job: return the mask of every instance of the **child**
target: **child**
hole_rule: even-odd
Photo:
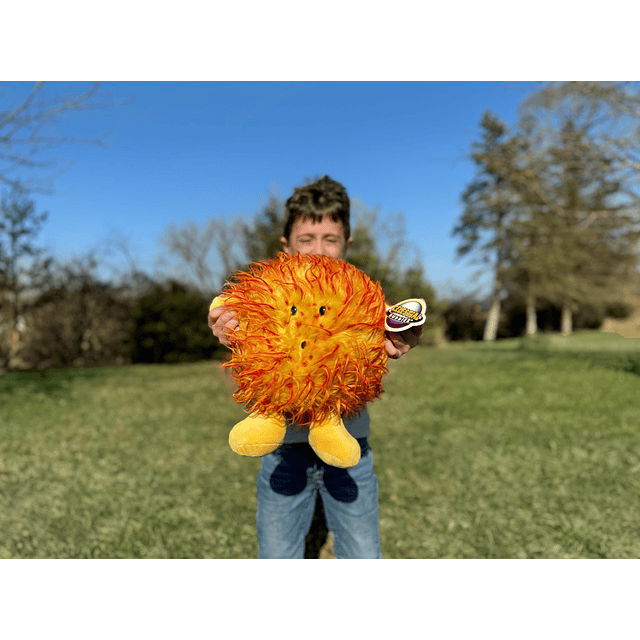
[[[378,524],[378,482],[373,469],[373,455],[367,441],[369,434],[369,415],[365,407],[359,415],[344,420],[345,427],[360,443],[361,459],[353,468],[339,469],[323,463],[314,453],[303,430],[288,429],[283,445],[274,452],[263,457],[257,480],[257,526],[260,558],[303,558],[305,537],[310,528],[318,492],[321,497],[329,530],[334,533],[334,551],[336,558],[381,558]],[[316,182],[294,190],[285,207],[286,218],[284,232],[280,240],[285,254],[317,254],[343,259],[351,242],[349,214],[350,204],[345,188],[337,182],[326,176]],[[417,344],[422,327],[415,327],[404,332],[387,334],[385,345],[389,357],[397,359]],[[210,311],[208,321],[213,333],[222,343],[226,344],[225,334],[238,326],[237,318],[222,306]]]

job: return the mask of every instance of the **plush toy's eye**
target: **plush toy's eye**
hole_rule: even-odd
[[[306,347],[306,343],[304,340],[301,344],[301,348],[305,349],[304,348]]]
[[[324,315],[326,311],[326,307],[325,306],[321,306],[319,310],[320,315],[322,316]]]
[[[291,315],[296,315],[297,312],[297,308],[294,306],[292,306],[291,309]]]

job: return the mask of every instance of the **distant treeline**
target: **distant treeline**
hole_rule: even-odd
[[[555,316],[559,309],[561,331],[566,334],[581,326],[594,325],[623,298],[638,292],[637,272],[640,231],[640,201],[638,185],[640,174],[640,85],[636,82],[552,82],[543,84],[521,103],[518,122],[511,128],[489,111],[482,116],[480,139],[471,145],[471,156],[477,172],[462,194],[463,211],[453,232],[460,240],[458,256],[471,256],[493,275],[493,289],[481,336],[487,340],[520,330],[532,335],[540,325],[556,327]],[[526,319],[523,327],[519,317],[523,304]]]
[[[143,363],[176,363],[223,357],[227,351],[213,336],[207,324],[209,304],[235,270],[245,268],[249,262],[274,257],[279,249],[283,225],[283,205],[273,198],[252,220],[227,222],[215,219],[201,228],[191,222],[168,229],[162,241],[166,255],[174,258],[164,266],[164,275],[151,276],[134,267],[117,281],[106,281],[98,276],[100,264],[94,256],[63,265],[36,247],[35,238],[46,218],[35,213],[35,203],[28,198],[19,197],[3,201],[2,215],[4,236],[0,233],[0,266],[2,277],[0,292],[0,369],[88,367]],[[418,254],[405,239],[400,214],[381,222],[375,211],[364,211],[353,227],[354,242],[347,259],[380,282],[388,301],[397,301],[411,297],[424,297],[430,307],[422,343],[432,345],[443,332],[442,317],[443,304],[436,301],[435,292],[425,278]],[[20,246],[10,242],[11,234],[22,237]],[[411,255],[414,251],[414,262],[401,261],[399,256]]]
[[[407,238],[402,213],[384,216],[358,202],[353,202],[352,238],[347,259],[381,284],[389,303],[416,296],[427,300],[428,314],[421,343],[429,345],[442,340],[493,340],[544,331],[570,332],[576,329],[597,329],[607,316],[621,318],[631,313],[630,302],[639,295],[638,250],[640,239],[640,85],[636,82],[552,82],[539,84],[521,105],[517,123],[511,128],[489,111],[481,119],[479,140],[471,144],[470,154],[477,171],[461,195],[462,211],[451,233],[459,239],[458,256],[474,258],[482,270],[492,275],[493,287],[488,296],[461,296],[446,302],[438,300],[423,268],[420,252]],[[283,203],[272,197],[252,219],[211,219],[201,226],[189,220],[167,228],[161,242],[165,264],[152,275],[131,260],[126,274],[109,280],[98,276],[100,262],[95,256],[64,265],[37,246],[37,237],[48,215],[38,213],[27,188],[4,179],[11,190],[3,195],[0,213],[0,371],[15,368],[84,367],[131,363],[169,363],[220,357],[225,353],[206,324],[209,303],[235,271],[254,261],[276,257],[284,225]]]
[[[181,277],[151,276],[135,268],[116,282],[102,280],[98,275],[100,265],[93,257],[63,265],[52,258],[44,258],[34,247],[8,268],[6,245],[0,304],[0,369],[91,367],[143,363],[177,363],[224,357],[227,351],[213,336],[206,322],[210,302],[234,271],[246,267],[249,261],[268,258],[277,252],[282,225],[281,204],[273,198],[252,221],[240,225],[237,221],[226,226],[227,247],[245,247],[244,261],[222,263],[214,248],[202,254],[208,263],[226,268],[215,283],[211,271],[208,275],[214,285],[204,290],[198,285],[197,266],[174,251],[177,262],[166,267]],[[427,301],[429,313],[420,344],[431,345],[444,340],[481,340],[483,336],[492,301],[488,298],[463,296],[446,302],[437,299],[433,288],[427,281],[418,257],[408,265],[397,260],[399,255],[411,255],[411,246],[405,239],[401,215],[381,223],[375,212],[369,211],[360,216],[353,229],[354,240],[348,259],[381,283],[387,299],[392,302],[412,297],[422,297]],[[498,338],[516,337],[524,333],[527,320],[526,300],[515,290],[504,299],[496,332]],[[574,313],[574,328],[598,328],[606,316],[623,317],[631,311],[623,301],[606,305],[580,305]],[[537,323],[541,331],[559,331],[561,322],[561,307],[550,302],[538,305]],[[206,231],[186,222],[185,227],[168,229],[164,246],[187,232],[196,239]],[[23,223],[33,214],[34,203],[22,201]]]
[[[479,298],[464,296],[456,300],[448,302],[442,314],[445,341],[483,341],[491,304],[490,298]],[[608,305],[581,305],[573,314],[573,331],[596,330],[601,328],[606,318],[621,319],[628,318],[635,309],[630,303],[622,301]],[[526,334],[527,312],[525,300],[514,295],[501,301],[501,311],[496,329],[495,339],[506,339],[520,337]],[[558,333],[562,331],[562,307],[548,302],[537,305],[536,314],[537,331],[544,333]]]

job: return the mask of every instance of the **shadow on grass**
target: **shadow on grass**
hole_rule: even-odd
[[[122,384],[125,378],[132,376],[138,381],[144,376],[180,378],[185,377],[211,377],[213,368],[216,372],[221,371],[221,364],[227,360],[222,358],[196,362],[153,364],[129,364],[121,366],[111,366],[88,368],[34,369],[0,374],[0,397],[22,393],[26,395],[35,393],[53,397],[66,394],[70,388],[79,383],[82,384],[95,382],[99,384],[102,380],[114,378]],[[210,365],[203,368],[193,367],[200,364]]]
[[[33,370],[7,373],[0,375],[0,397],[7,395],[12,395],[18,392],[27,394],[38,393],[50,396],[63,395],[75,382],[105,378],[105,369],[61,369],[59,370]]]
[[[631,373],[636,375],[640,375],[640,354],[632,354],[590,351],[569,351],[565,352],[534,350],[530,350],[522,349],[530,356],[549,362],[569,361],[582,364],[587,367],[592,368],[603,368],[616,370]]]
[[[573,334],[567,337],[554,334],[537,334],[523,338],[519,338],[491,343],[475,343],[470,349],[481,351],[520,353],[539,360],[551,362],[570,362],[579,363],[589,368],[606,368],[640,375],[640,340],[624,338],[618,335],[593,332]]]

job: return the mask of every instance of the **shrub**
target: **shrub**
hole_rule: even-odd
[[[34,368],[94,367],[123,364],[127,362],[126,351],[131,318],[129,304],[119,298],[116,291],[107,284],[86,281],[77,287],[64,285],[53,288],[42,294],[25,313],[24,343],[20,351],[20,357],[27,366]]]
[[[133,311],[132,324],[129,341],[130,356],[133,363],[167,363],[190,362],[211,358],[216,352],[222,353],[223,349],[212,335],[211,331],[206,322],[210,301],[205,299],[200,293],[176,281],[170,281],[163,284],[156,284],[145,294],[139,298]]]

